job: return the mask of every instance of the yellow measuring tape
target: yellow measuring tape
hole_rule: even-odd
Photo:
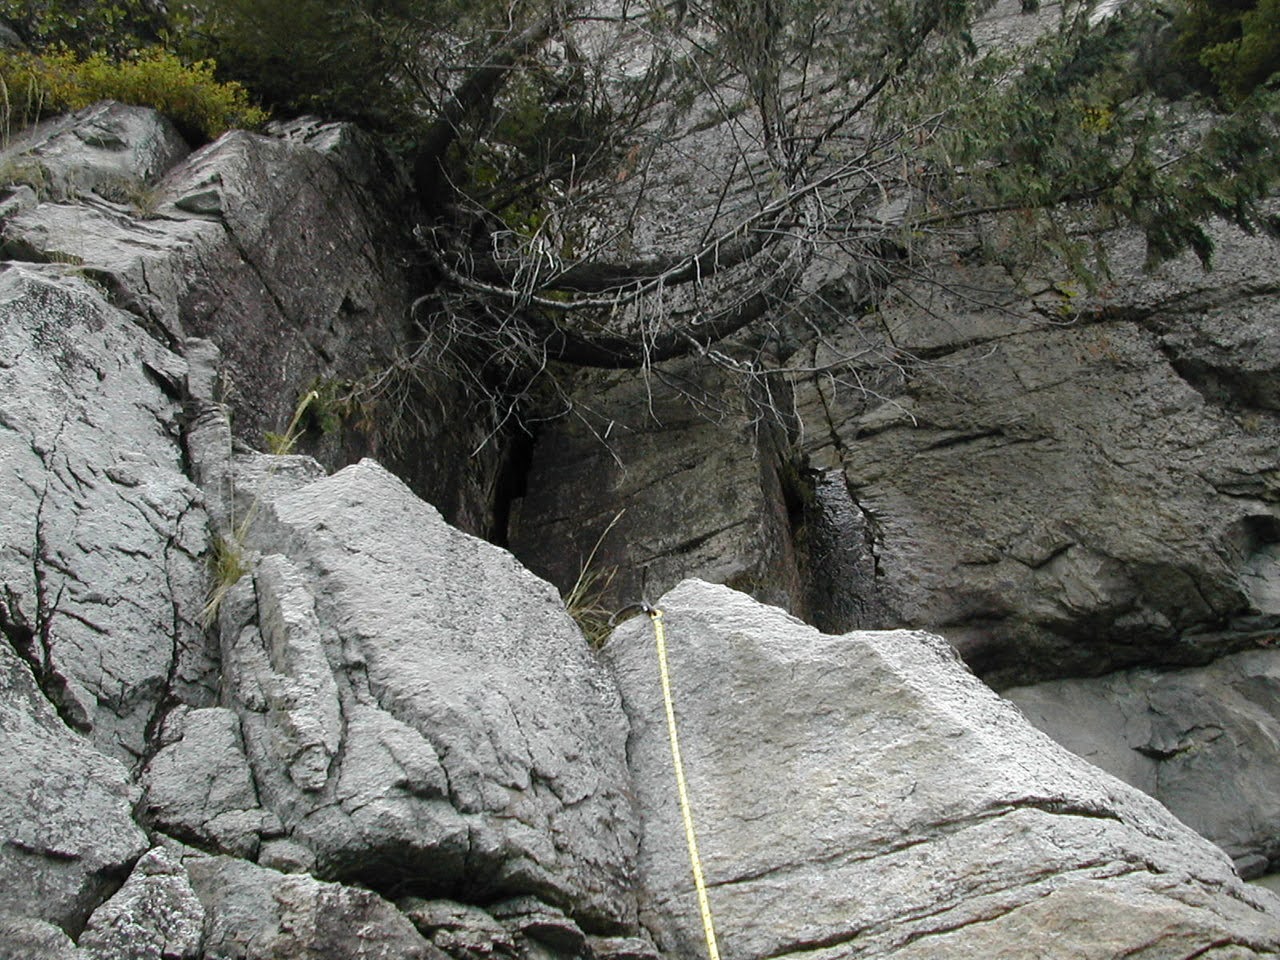
[[[653,627],[671,749],[680,805],[699,908],[706,941],[709,960],[720,960],[711,912],[700,862],[680,750],[668,669],[662,611],[651,607],[648,611]]]

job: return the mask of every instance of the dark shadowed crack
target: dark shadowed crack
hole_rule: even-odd
[[[189,503],[178,515],[163,549],[165,586],[170,608],[170,649],[166,675],[144,728],[144,749],[137,762],[135,772],[145,767],[160,749],[159,736],[164,721],[169,713],[179,702],[176,690],[183,649],[184,623],[173,577],[172,555],[178,544],[182,523],[192,509]]]
[[[823,866],[842,866],[881,859],[982,825],[1018,810],[1028,809],[1056,815],[1125,822],[1117,813],[1104,807],[1083,802],[1051,797],[1026,797],[993,806],[953,820],[938,821],[913,827],[913,839],[894,842],[884,838],[877,838],[880,845],[870,850],[842,850],[808,856],[804,860],[782,863],[707,884],[708,888],[722,887],[751,882]],[[1087,863],[1072,868],[1076,869],[1097,864]]]
[[[48,569],[51,552],[47,542],[45,509],[48,501],[49,488],[47,478],[39,496],[35,519],[34,538],[31,560],[36,606],[33,619],[23,611],[17,594],[7,585],[0,600],[0,630],[21,659],[28,664],[41,691],[67,726],[82,734],[90,733],[92,725],[83,708],[69,691],[67,679],[58,672],[54,663],[52,625],[60,604],[65,583],[60,584],[56,593],[52,593],[48,578]],[[36,450],[48,470],[53,452]]]
[[[735,528],[751,523],[756,518],[749,518],[735,521],[707,532],[685,539],[670,547],[644,556],[637,561],[638,566],[660,558],[685,553],[696,549],[713,538]]]

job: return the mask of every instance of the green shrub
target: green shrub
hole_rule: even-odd
[[[25,43],[34,50],[67,49],[86,56],[94,52],[122,56],[130,51],[156,44],[165,33],[167,27],[158,5],[145,3],[141,0],[0,0],[0,17],[13,26]]]
[[[1280,70],[1280,0],[1186,0],[1186,4],[1175,19],[1176,38],[1173,53],[1194,82],[1203,89],[1220,94],[1230,103],[1240,103],[1259,87],[1267,84]]]
[[[361,121],[375,129],[386,129],[406,120],[415,85],[404,78],[404,45],[415,46],[428,42],[417,33],[431,3],[419,4],[414,0],[207,0],[178,7],[177,17],[189,24],[183,33],[196,53],[216,59],[223,74],[240,80],[274,110],[285,112],[311,112]]]
[[[84,58],[69,50],[38,54],[14,53],[0,55],[0,101],[6,127],[33,122],[43,115],[82,108],[101,100],[109,99],[135,105],[151,107],[167,115],[187,138],[198,142],[213,139],[232,127],[254,127],[265,121],[267,115],[250,102],[246,91],[238,84],[217,81],[211,60],[185,64],[174,54],[155,46],[122,60],[96,53]]]

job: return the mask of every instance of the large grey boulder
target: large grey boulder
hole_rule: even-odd
[[[91,912],[121,881],[149,843],[130,815],[138,794],[123,766],[95,750],[83,737],[67,728],[37,685],[28,665],[18,658],[7,643],[0,643],[0,944],[44,943],[51,952],[56,938],[33,920],[53,924],[74,935],[80,932]],[[6,914],[23,933],[5,934]]]
[[[306,875],[287,875],[230,857],[197,855],[188,852],[181,861],[204,914],[203,956],[212,960],[432,960],[442,957],[394,906],[371,891],[322,882]]]
[[[1280,652],[1263,648],[1224,657],[1203,668],[1125,671],[1099,678],[1054,681],[1005,691],[1035,726],[1078,755],[1158,799],[1189,826],[1223,848],[1235,859],[1241,872],[1253,876],[1280,866],[1280,726],[1275,709],[1280,697]]]
[[[146,730],[162,701],[171,696],[195,702],[211,698],[210,666],[198,620],[205,593],[206,522],[197,490],[184,473],[179,420],[185,363],[141,331],[130,316],[108,305],[95,288],[81,279],[9,264],[0,271],[0,510],[0,628],[11,645],[31,664],[41,685],[68,724],[91,736],[100,749],[131,764],[145,753]]]
[[[682,746],[711,905],[724,955],[743,959],[803,954],[808,957],[972,958],[1057,956],[1181,958],[1190,956],[1273,957],[1280,951],[1280,901],[1239,881],[1223,853],[1185,827],[1156,802],[1059,748],[971,675],[942,638],[905,631],[825,635],[727,588],[689,580],[662,599]],[[677,802],[650,625],[639,617],[617,630],[605,651],[617,675],[632,728],[628,751],[643,823],[640,863],[645,922],[668,957],[699,956],[702,936]]]
[[[505,551],[457,531],[381,466],[367,460],[323,479],[273,483],[250,462],[246,477],[264,480],[249,510],[242,548],[251,572],[227,591],[221,610],[224,709],[189,711],[147,769],[148,808],[161,824],[202,845],[228,850],[257,849],[273,863],[389,892],[450,896],[485,902],[512,895],[535,895],[568,912],[591,933],[624,931],[634,919],[633,877],[635,830],[624,758],[626,727],[616,690],[549,585],[526,571]],[[242,737],[253,789],[237,756]],[[204,786],[186,801],[193,777]],[[239,823],[242,833],[216,831]]]

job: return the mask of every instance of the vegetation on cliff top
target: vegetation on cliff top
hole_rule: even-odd
[[[727,337],[772,324],[809,321],[831,304],[812,278],[831,263],[848,279],[842,311],[870,310],[888,280],[924,270],[921,251],[980,245],[997,257],[1051,253],[1088,283],[1107,275],[1098,231],[1129,224],[1143,231],[1152,264],[1191,248],[1207,265],[1213,248],[1206,224],[1219,217],[1251,230],[1269,224],[1258,203],[1277,183],[1275,53],[1267,46],[1276,0],[1193,1],[1174,12],[1139,1],[1101,17],[1090,3],[1065,3],[1055,24],[1013,47],[979,49],[972,28],[993,0],[884,0],[852,6],[836,0],[679,0],[669,3],[532,0],[512,5],[452,0],[217,0],[203,5],[199,31],[207,50],[278,108],[352,117],[386,133],[411,162],[428,217],[420,227],[432,294],[419,302],[423,329],[437,332],[436,354],[468,343],[506,368],[540,369],[553,360],[606,367],[639,366],[690,353],[750,365],[751,357],[716,350]],[[1207,72],[1202,88],[1231,110],[1182,109],[1158,95],[1141,53],[1166,65],[1172,56]]]
[[[836,0],[520,0],[216,0],[173,7],[172,18],[148,0],[0,0],[0,12],[39,53],[5,63],[41,64],[61,106],[126,88],[143,68],[160,71],[168,87],[139,94],[211,135],[224,123],[254,119],[238,86],[214,107],[171,97],[185,69],[209,99],[211,59],[278,111],[315,111],[360,121],[383,134],[410,162],[423,208],[424,297],[417,305],[422,328],[437,338],[426,350],[501,358],[488,369],[536,371],[555,361],[606,367],[640,366],[690,353],[749,368],[756,358],[718,346],[735,334],[872,309],[888,281],[926,270],[926,251],[1014,256],[1051,252],[1087,282],[1106,275],[1100,231],[1127,224],[1143,231],[1152,263],[1191,249],[1207,264],[1213,248],[1206,224],[1221,217],[1249,230],[1270,224],[1260,205],[1277,177],[1277,0],[1188,0],[1174,12],[1137,0],[1104,17],[1089,3],[1064,3],[1054,23],[1015,45],[976,44],[972,28],[994,0],[885,0],[853,5]],[[1183,109],[1160,96],[1147,62],[1184,62],[1204,91],[1230,110]],[[819,276],[843,276],[838,305]],[[158,40],[172,52],[136,54]]]
[[[197,143],[212,140],[232,127],[253,127],[265,122],[267,114],[251,102],[248,90],[238,82],[217,77],[212,60],[190,55],[194,48],[178,39],[180,35],[161,5],[139,0],[0,0],[0,16],[26,45],[24,49],[0,51],[0,111],[6,132],[57,113],[76,110],[105,99],[155,108],[172,119],[187,138]]]

